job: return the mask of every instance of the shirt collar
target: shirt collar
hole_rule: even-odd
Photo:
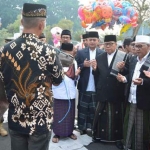
[[[89,47],[90,52],[95,52],[96,50],[96,48],[93,50],[92,51]]]
[[[150,52],[149,52],[140,60],[138,56],[137,58],[138,62],[141,62],[146,61],[147,58]]]
[[[116,49],[113,53],[109,54],[107,53],[108,56],[112,56],[116,53]]]

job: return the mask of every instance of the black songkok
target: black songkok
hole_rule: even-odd
[[[25,3],[24,2],[22,15],[25,17],[39,17],[46,18],[46,5],[40,4]]]
[[[71,43],[62,43],[61,48],[62,50],[71,51],[73,50],[73,44]]]
[[[43,32],[39,37],[39,39],[46,38]]]
[[[99,36],[98,32],[94,31],[90,31],[88,34],[88,37],[91,38],[99,38]]]
[[[104,42],[108,42],[112,41],[117,42],[117,40],[116,35],[106,35],[104,39]]]
[[[62,35],[69,35],[71,38],[71,34],[70,30],[69,30],[66,29],[62,31],[61,36],[62,38]]]
[[[84,34],[82,34],[82,38],[85,39],[89,37],[88,33]]]

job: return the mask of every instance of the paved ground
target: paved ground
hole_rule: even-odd
[[[107,144],[97,143],[92,143],[86,147],[88,150],[118,150],[115,145],[111,144]],[[9,136],[3,137],[0,136],[0,150],[11,150],[10,143],[10,137]],[[6,124],[5,122],[4,127],[8,130],[7,122]]]

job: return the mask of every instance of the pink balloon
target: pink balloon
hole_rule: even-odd
[[[85,18],[83,11],[83,7],[81,5],[78,9],[78,14],[79,18],[83,21]]]

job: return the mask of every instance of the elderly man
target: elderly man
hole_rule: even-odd
[[[120,149],[124,148],[123,147],[122,143],[120,141],[122,140],[123,136],[123,121],[124,113],[123,115],[124,109],[124,99],[125,101],[124,92],[124,86],[123,84],[118,82],[115,76],[111,75],[111,71],[113,64],[115,57],[116,59],[116,54],[121,52],[117,50],[117,40],[115,35],[106,35],[104,39],[104,45],[105,53],[102,54],[97,57],[96,62],[92,63],[93,71],[94,77],[95,75],[97,85],[96,86],[96,97],[97,105],[94,119],[93,132],[93,140],[99,141],[110,142],[116,142],[116,146]]]
[[[24,28],[23,33],[20,37],[5,45],[1,51],[0,56],[1,56],[0,69],[0,78],[4,81],[5,89],[9,104],[8,119],[8,124],[10,132],[11,142],[11,150],[48,150],[48,145],[49,145],[51,125],[53,120],[52,97],[50,90],[52,84],[59,85],[62,81],[62,67],[56,53],[49,45],[45,44],[39,40],[39,37],[43,31],[45,26],[46,16],[46,6],[41,4],[36,4],[26,3],[23,5],[22,18],[21,22]]]
[[[81,70],[80,77],[78,83],[79,96],[78,109],[78,127],[82,134],[85,134],[87,129],[87,128],[92,129],[92,127],[94,115],[96,105],[95,96],[95,90],[96,92],[95,85],[95,81],[94,77],[92,73],[92,66],[91,68],[92,62],[93,62],[97,61],[95,60],[97,56],[103,53],[103,51],[97,48],[97,45],[99,41],[99,37],[98,32],[94,31],[90,31],[92,32],[89,32],[89,40],[88,44],[89,47],[79,51],[77,53],[76,59],[78,64],[78,68],[79,66]]]
[[[131,148],[133,150],[148,150],[149,136],[150,136],[149,132],[150,118],[150,93],[149,95],[150,89],[150,78],[147,77],[144,73],[144,71],[148,69],[150,66],[149,62],[150,56],[149,49],[150,51],[150,40],[148,36],[141,35],[137,35],[135,41],[135,48],[137,56],[132,57],[129,64],[129,73],[127,77],[127,78],[119,74],[117,78],[121,82],[128,82],[127,99],[128,103],[127,105],[125,118],[124,123],[124,140],[125,150],[127,150]]]

